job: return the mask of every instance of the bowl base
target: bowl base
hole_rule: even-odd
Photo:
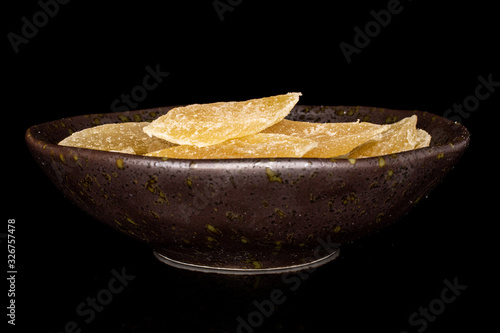
[[[339,256],[339,248],[326,256],[316,260],[303,264],[289,266],[255,269],[251,269],[227,267],[217,267],[198,265],[179,261],[169,258],[164,255],[157,252],[153,251],[156,258],[161,262],[177,268],[199,272],[235,275],[247,275],[270,274],[276,274],[300,271],[321,266],[335,259]]]

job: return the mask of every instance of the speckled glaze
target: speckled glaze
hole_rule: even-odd
[[[75,131],[101,124],[129,121],[149,121],[168,112],[171,107],[116,113],[85,115],[48,122],[29,128],[26,133],[26,142],[34,158],[57,187],[82,210],[111,227],[149,244],[159,255],[187,264],[218,268],[258,270],[307,264],[331,253],[324,244],[341,244],[380,229],[398,219],[434,188],[457,162],[468,146],[470,133],[463,126],[427,112],[394,110],[366,107],[297,105],[287,119],[314,122],[346,122],[359,120],[377,123],[391,123],[414,114],[418,116],[418,126],[433,135],[430,147],[391,155],[356,160],[304,159],[174,160],[59,146],[58,142]]]

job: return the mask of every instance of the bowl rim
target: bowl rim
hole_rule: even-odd
[[[456,149],[455,145],[462,145],[464,151],[470,143],[470,134],[467,128],[463,125],[427,111],[395,109],[375,107],[359,106],[346,106],[340,105],[336,106],[324,105],[306,105],[298,104],[299,107],[362,108],[367,108],[374,111],[385,111],[393,113],[412,113],[418,116],[433,117],[451,126],[459,126],[459,134],[454,137],[454,143],[443,143],[430,145],[427,147],[414,149],[401,152],[354,159],[339,157],[318,158],[304,157],[248,158],[210,159],[185,159],[138,155],[118,152],[114,152],[78,147],[64,146],[39,139],[41,132],[38,128],[44,126],[59,123],[77,118],[90,118],[97,115],[103,116],[124,114],[131,115],[150,111],[167,110],[184,105],[178,105],[127,111],[119,113],[115,112],[87,114],[66,117],[33,125],[28,128],[25,133],[25,140],[28,146],[33,147],[41,147],[48,152],[53,151],[68,151],[77,152],[79,156],[86,156],[90,154],[102,157],[119,156],[130,161],[150,161],[166,163],[189,164],[194,162],[200,166],[213,164],[228,163],[239,163],[253,165],[262,161],[267,161],[274,162],[279,161],[287,163],[301,161],[301,162],[312,163],[336,162],[340,165],[349,165],[354,164],[358,167],[371,164],[379,159],[394,156],[402,156],[411,155],[420,151],[429,155],[435,155],[438,153],[446,153]],[[96,123],[93,127],[101,125]]]

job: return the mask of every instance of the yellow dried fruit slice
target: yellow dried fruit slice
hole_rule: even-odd
[[[218,144],[204,147],[198,147],[191,145],[181,145],[146,154],[148,156],[188,159],[219,159],[242,158],[268,158],[291,157],[301,157],[310,150],[317,146],[316,141],[280,134],[267,134],[260,133],[252,135],[228,140]]]
[[[152,145],[158,150],[173,146],[175,144],[157,138],[151,137],[144,132],[143,128],[150,124],[147,122],[126,122],[128,123],[109,124],[101,125],[75,132],[60,142],[59,145],[100,150],[126,153],[145,154],[149,152]]]
[[[300,93],[289,93],[286,94],[238,102],[221,102],[205,104],[196,104],[175,108],[155,120],[148,126],[144,127],[144,132],[151,136],[155,136],[162,139],[182,145],[194,145],[200,147],[208,146],[220,143],[230,139],[236,138],[258,133],[285,118],[299,100]]]
[[[417,138],[417,142],[414,148],[415,149],[424,148],[429,146],[430,144],[431,139],[431,135],[424,130],[422,129],[417,129],[417,135],[416,133]]]
[[[130,154],[136,154],[136,153],[132,147],[126,147],[126,148],[119,150],[108,150],[111,152],[125,153]]]
[[[405,118],[391,125],[383,125],[387,130],[358,147],[348,154],[349,158],[360,158],[378,156],[390,154],[426,147],[429,145],[431,137],[428,133],[423,130],[416,128],[417,120],[417,116],[413,114],[413,116]]]
[[[285,119],[280,122],[262,131],[262,133],[276,133],[314,140],[319,143],[317,147],[307,152],[303,157],[320,158],[329,158],[347,154],[355,148],[371,139],[375,136],[387,130],[381,125],[364,122],[330,123],[314,123],[295,121]]]
[[[175,146],[177,146],[178,145],[161,139],[155,138],[154,139],[148,147],[147,152],[148,153],[164,149]],[[141,153],[144,154],[146,153]]]

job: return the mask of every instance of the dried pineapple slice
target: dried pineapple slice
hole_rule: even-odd
[[[215,145],[202,147],[198,147],[191,145],[181,145],[146,154],[148,156],[188,159],[219,159],[242,158],[268,158],[291,157],[301,157],[310,150],[317,146],[316,141],[280,134],[269,134],[259,133],[239,138],[231,139]]]
[[[430,144],[431,139],[431,135],[424,130],[422,129],[417,129],[417,135],[416,133],[417,138],[417,142],[414,148],[415,149],[424,148],[429,146]]]
[[[318,142],[318,146],[306,153],[303,157],[322,158],[329,158],[347,154],[355,148],[371,139],[375,136],[387,130],[380,125],[364,122],[332,123],[314,123],[295,121],[285,119],[280,122],[262,131],[262,133],[276,133],[314,140]]]
[[[413,114],[413,116],[405,118],[391,125],[383,125],[387,130],[361,145],[348,154],[349,158],[360,158],[378,156],[390,154],[426,147],[429,145],[431,137],[428,133],[423,130],[416,128],[417,120],[417,116]]]
[[[59,145],[100,150],[126,153],[145,154],[151,151],[149,147],[153,146],[157,150],[164,149],[175,145],[175,144],[156,138],[152,138],[143,132],[143,128],[150,124],[147,122],[126,122],[128,123],[109,124],[101,125],[75,132],[68,137],[59,142]]]
[[[208,146],[220,143],[230,139],[236,138],[258,133],[270,126],[284,119],[299,100],[300,93],[290,93],[258,99],[253,99],[241,102],[221,102],[205,104],[196,104],[175,108],[155,120],[149,125],[144,128],[144,132],[151,136],[155,136],[162,139],[182,145],[194,145],[200,147]]]

